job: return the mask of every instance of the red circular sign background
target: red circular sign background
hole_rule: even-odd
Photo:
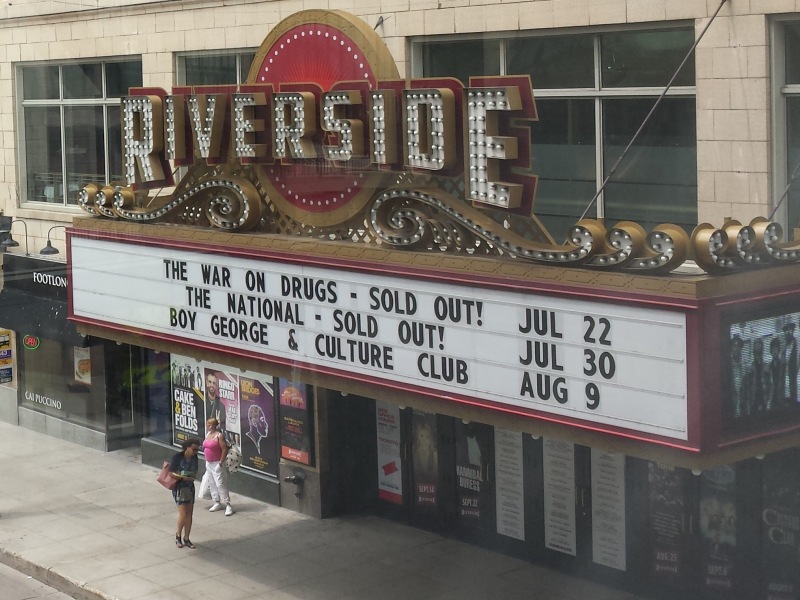
[[[382,41],[372,31],[364,32],[364,24],[357,25],[330,11],[307,11],[325,17],[317,22],[279,24],[261,47],[251,68],[249,83],[272,84],[277,92],[289,89],[285,84],[316,84],[323,92],[331,90],[333,85],[340,82],[366,82],[371,90],[377,88],[377,76],[368,56],[390,56]],[[278,202],[293,217],[312,224],[332,224],[352,215],[371,193],[377,173],[371,166],[367,157],[352,160],[344,164],[325,160],[321,155],[321,148],[317,145],[318,155],[315,159],[276,161],[272,164],[261,167],[261,171]],[[348,35],[343,32],[344,27],[354,35]],[[396,74],[396,67],[392,60],[391,65]],[[362,39],[359,44],[353,36]],[[378,43],[383,47],[376,51]]]
[[[351,39],[338,29],[326,24],[311,24],[293,27],[279,38],[267,51],[260,65],[256,83],[272,83],[278,88],[283,83],[316,83],[325,91],[330,90],[333,84],[342,81],[368,81],[373,89],[376,84],[375,75],[365,56],[364,51]]]

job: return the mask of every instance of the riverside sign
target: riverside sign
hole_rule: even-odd
[[[453,78],[401,80],[395,61],[381,38],[360,19],[339,11],[308,10],[285,19],[272,30],[256,53],[246,84],[234,86],[176,87],[171,94],[160,88],[134,88],[122,101],[125,184],[136,190],[172,185],[170,161],[176,166],[237,164],[253,166],[259,180],[269,186],[269,194],[300,205],[305,214],[331,212],[344,208],[349,217],[358,209],[350,201],[360,196],[373,196],[395,171],[464,179],[467,200],[483,207],[504,209],[530,217],[537,178],[530,173],[530,129],[526,122],[538,119],[529,75],[473,77],[467,84]],[[312,179],[323,179],[326,190],[313,193],[307,189]]]
[[[379,81],[376,91],[361,83],[336,82],[333,91],[308,91],[310,84],[282,84],[278,92],[272,84],[187,89],[179,87],[172,96],[160,89],[134,89],[123,101],[124,147],[126,181],[130,186],[151,187],[171,183],[168,159],[179,165],[193,164],[196,159],[204,159],[209,165],[222,163],[230,156],[244,164],[322,160],[350,168],[364,169],[365,162],[373,168],[415,169],[451,174],[461,168],[468,173],[468,196],[474,201],[504,209],[517,209],[522,205],[524,182],[498,163],[523,158],[527,161],[530,138],[529,129],[511,126],[510,118],[536,119],[529,77],[473,78],[486,86],[463,88],[457,80],[413,80],[409,89],[401,89],[402,81]],[[460,151],[466,138],[470,147],[459,166]],[[326,138],[335,142],[321,144],[321,157],[314,140]],[[358,116],[345,119],[345,109]],[[496,181],[505,172],[510,181]],[[322,105],[321,115],[317,114],[318,98]],[[448,87],[430,87],[437,82]],[[530,186],[535,178],[528,176]]]

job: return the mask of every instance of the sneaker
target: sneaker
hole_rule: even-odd
[[[211,512],[215,512],[223,509],[223,505],[218,502],[216,502],[208,509],[210,513]]]
[[[225,509],[225,516],[231,516],[234,512],[231,505],[229,504],[228,504]]]

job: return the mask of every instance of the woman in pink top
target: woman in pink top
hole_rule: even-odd
[[[206,463],[206,476],[214,504],[208,509],[211,513],[225,508],[225,515],[229,516],[233,514],[227,482],[227,471],[223,465],[229,449],[222,432],[219,427],[219,421],[215,418],[209,418],[206,423],[207,432],[203,444]]]

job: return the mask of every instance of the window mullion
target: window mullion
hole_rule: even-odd
[[[596,97],[594,102],[595,112],[595,144],[596,150],[595,154],[596,170],[596,183],[595,190],[599,190],[602,185],[604,178],[604,165],[605,159],[603,142],[604,136],[603,106],[601,97]],[[605,209],[604,200],[604,192],[601,192],[596,201],[596,212],[597,218],[604,218]]]
[[[104,151],[105,183],[110,183],[111,168],[110,161],[110,150],[109,127],[108,105],[104,103],[102,107],[103,119],[103,132],[104,142],[103,149]]]
[[[61,170],[61,181],[60,186],[61,192],[60,201],[62,206],[65,204],[64,199],[66,176],[66,135],[64,97],[64,83],[63,64],[58,66],[58,103],[60,122]],[[58,189],[57,182],[53,181],[54,189]]]
[[[595,117],[595,161],[596,165],[595,170],[596,177],[595,190],[599,190],[604,179],[604,154],[603,150],[604,128],[602,109],[602,100],[600,96],[602,88],[601,38],[600,34],[594,35],[594,60],[595,82],[595,99],[594,103]],[[595,203],[594,212],[598,218],[603,219],[605,214],[604,195],[602,191],[597,198]]]
[[[66,124],[65,107],[62,103],[59,107],[61,136],[61,173],[62,177],[61,186],[61,201],[62,205],[65,205],[65,199],[67,176],[67,162],[66,139]]]

